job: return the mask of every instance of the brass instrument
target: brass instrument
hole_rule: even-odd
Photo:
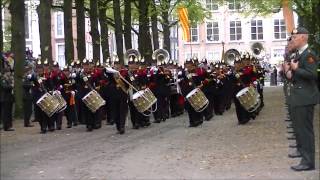
[[[238,59],[239,59],[241,55],[240,56],[240,52],[235,49],[230,49],[226,51],[224,55],[225,59],[225,63],[228,65],[234,65],[234,62]]]
[[[264,49],[263,45],[259,42],[256,42],[251,45],[251,50],[253,54],[253,56],[257,58],[261,58],[261,55],[264,53],[261,53],[265,50]]]
[[[128,64],[130,69],[137,69],[138,67],[137,68],[136,63],[140,61],[141,59],[141,55],[138,50],[132,49],[130,49],[126,51],[124,55],[125,64],[126,63]]]
[[[168,51],[164,49],[158,49],[154,51],[152,55],[152,59],[157,61],[157,65],[160,65],[165,64],[169,62],[170,56]]]

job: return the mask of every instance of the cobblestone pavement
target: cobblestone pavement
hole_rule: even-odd
[[[307,172],[293,172],[289,166],[297,164],[300,160],[288,158],[288,152],[292,151],[288,147],[287,133],[283,103],[282,87],[270,87],[265,89],[265,107],[258,118],[240,127],[237,123],[234,107],[222,116],[215,116],[214,120],[204,123],[202,127],[194,128],[188,128],[188,119],[186,114],[177,118],[172,118],[161,124],[152,124],[149,128],[133,130],[129,124],[125,135],[116,134],[115,127],[105,126],[101,129],[86,133],[85,125],[45,134],[39,134],[39,124],[32,128],[23,128],[21,120],[14,123],[16,131],[12,132],[1,132],[1,179],[93,179],[255,179],[267,180],[274,179],[319,179],[319,107],[316,108],[315,123],[317,155],[316,170]]]

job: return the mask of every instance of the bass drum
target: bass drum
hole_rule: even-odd
[[[186,98],[190,104],[194,109],[194,110],[198,112],[202,112],[209,104],[209,101],[204,94],[199,88],[197,88],[191,91],[191,92],[187,94]]]
[[[44,94],[36,103],[41,109],[42,111],[46,113],[48,117],[51,117],[58,109],[59,103],[56,98],[49,93],[48,92]]]
[[[260,96],[256,89],[252,86],[251,86],[243,89],[236,94],[236,98],[238,99],[240,103],[244,108],[245,109],[249,112],[253,112],[258,109],[261,103]]]
[[[57,112],[60,112],[66,109],[67,105],[66,101],[65,100],[61,94],[60,92],[56,91],[53,92],[53,97],[59,102],[58,105]]]

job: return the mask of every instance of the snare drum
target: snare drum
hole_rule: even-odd
[[[60,112],[66,109],[67,105],[67,104],[65,100],[61,94],[60,92],[56,91],[54,91],[53,96],[58,102],[58,105],[57,112]]]
[[[57,110],[59,105],[57,100],[49,93],[45,93],[36,103],[41,109],[43,111],[49,116],[47,117],[51,117]]]
[[[95,112],[102,106],[105,105],[106,102],[105,101],[100,95],[97,91],[93,90],[91,91],[87,94],[87,95],[82,98],[82,100],[90,110],[90,111],[94,113]]]
[[[191,91],[191,92],[187,94],[186,98],[190,104],[194,109],[195,111],[200,112],[201,112],[208,106],[209,102],[209,101],[204,94],[199,88],[197,88]]]
[[[261,103],[260,96],[256,89],[254,87],[250,86],[243,89],[236,94],[236,98],[238,99],[240,103],[244,108],[245,109],[249,112],[253,112],[254,111],[259,107]]]
[[[132,99],[133,103],[137,110],[141,113],[143,113],[151,108],[153,104],[155,104],[157,101],[156,97],[154,95],[149,88],[144,89],[146,90],[141,90],[133,94],[133,98]]]

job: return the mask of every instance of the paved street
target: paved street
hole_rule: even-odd
[[[265,89],[265,107],[257,118],[246,125],[238,126],[234,106],[222,116],[215,116],[214,120],[204,123],[202,127],[194,128],[188,128],[188,119],[186,114],[177,118],[172,118],[161,124],[152,124],[149,128],[133,130],[129,124],[125,135],[117,135],[114,127],[103,125],[103,128],[92,132],[86,132],[85,125],[70,129],[63,128],[63,130],[45,134],[39,134],[39,124],[32,128],[22,128],[22,121],[15,122],[16,132],[1,132],[1,180],[12,179],[144,179],[259,179],[295,179],[299,180],[306,179],[319,179],[319,106],[315,113],[316,146],[317,162],[315,171],[303,172],[293,172],[289,167],[298,163],[299,159],[289,159],[287,155],[289,151],[285,118],[285,111],[283,104],[282,87],[270,87]]]

